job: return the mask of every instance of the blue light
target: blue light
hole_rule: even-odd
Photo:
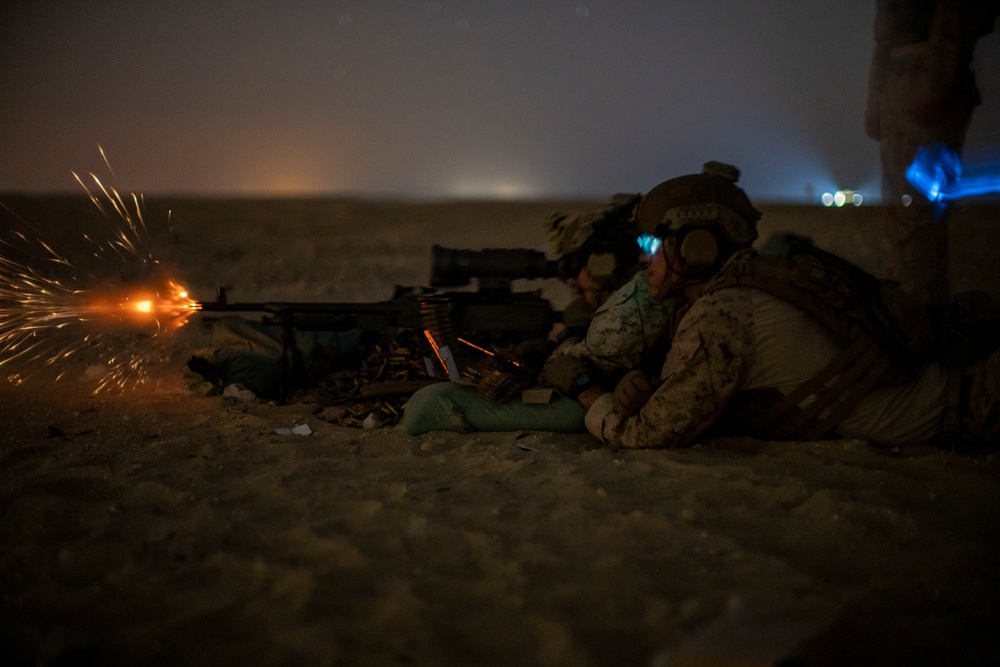
[[[962,179],[956,186],[950,198],[957,198],[984,195],[1000,192],[1000,165],[979,165],[966,168]]]
[[[641,252],[648,256],[653,256],[662,245],[662,239],[652,234],[645,233],[638,236],[637,241]]]
[[[957,153],[942,143],[936,143],[919,149],[913,161],[907,170],[906,177],[913,186],[931,202],[939,201],[945,198],[945,188],[958,182],[961,177],[961,164]]]
[[[964,174],[958,154],[944,144],[937,143],[919,149],[915,158],[907,170],[906,176],[910,183],[931,202],[935,202],[1000,192],[1000,168],[996,165],[985,165],[967,169]]]

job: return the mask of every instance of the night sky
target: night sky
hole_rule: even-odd
[[[876,198],[879,174],[877,144],[862,131],[875,0],[464,0],[246,1],[6,1],[0,9],[0,191],[81,191],[70,172],[106,172],[97,146],[104,147],[121,189],[149,194],[243,194],[541,198],[645,191],[666,178],[698,169],[705,160],[731,161],[744,171],[741,183],[755,200],[802,200],[828,189],[848,186]],[[981,40],[976,60],[985,103],[977,111],[968,139],[966,162],[1000,159],[1000,32]]]

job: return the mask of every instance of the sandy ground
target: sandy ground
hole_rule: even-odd
[[[690,665],[992,664],[998,654],[1000,461],[922,447],[886,451],[855,440],[789,444],[718,438],[681,451],[614,452],[587,436],[529,432],[407,435],[395,429],[354,430],[323,421],[321,407],[304,401],[285,406],[191,396],[182,380],[183,363],[208,335],[194,320],[162,347],[145,386],[91,395],[93,359],[67,361],[63,380],[0,386],[0,661],[17,665]],[[475,204],[333,201],[203,201],[147,201],[149,221],[171,220],[171,229],[150,222],[152,248],[199,298],[208,299],[220,284],[239,300],[366,301],[387,299],[394,284],[426,284],[431,243],[457,247],[546,247],[542,221],[552,209],[583,210],[588,202]],[[876,271],[882,263],[874,209],[830,210],[767,206],[761,232],[796,230]],[[997,210],[969,208],[956,215],[952,255],[956,287],[999,290]],[[2,200],[37,227],[72,243],[86,203],[8,198]],[[561,307],[569,293],[545,282],[546,295]],[[307,424],[310,435],[279,435],[277,430]]]

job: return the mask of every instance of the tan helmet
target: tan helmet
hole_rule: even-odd
[[[736,186],[740,173],[736,167],[718,162],[707,162],[703,167],[702,173],[680,176],[658,184],[645,195],[635,209],[634,215],[639,234],[652,234],[660,238],[675,236],[680,257],[691,275],[704,275],[717,270],[725,259],[737,250],[750,247],[757,238],[757,222],[761,215],[752,205],[744,191]]]

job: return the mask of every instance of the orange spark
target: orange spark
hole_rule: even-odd
[[[157,355],[153,339],[182,327],[198,306],[178,282],[162,278],[162,268],[146,247],[148,237],[142,199],[138,194],[124,196],[115,188],[104,185],[96,175],[89,174],[99,193],[94,195],[83,179],[73,173],[93,203],[113,227],[98,236],[80,232],[85,243],[69,244],[70,249],[87,251],[82,259],[97,266],[84,269],[59,252],[57,245],[37,237],[35,228],[0,203],[0,208],[13,215],[31,231],[12,230],[13,239],[0,238],[0,365],[11,382],[18,383],[36,373],[39,367],[55,367],[60,378],[65,372],[65,360],[84,351],[98,356],[103,372],[94,393],[109,387],[137,386],[148,381],[147,364]],[[122,286],[116,276],[131,275],[130,287]],[[114,175],[101,148],[108,170]]]

